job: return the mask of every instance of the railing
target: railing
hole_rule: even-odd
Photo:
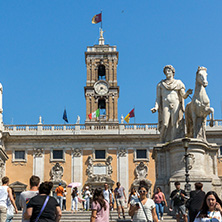
[[[97,123],[93,124],[64,124],[66,125],[59,124],[45,125],[47,124],[27,125],[4,125],[4,132],[8,132],[13,135],[39,134],[43,135],[56,134],[133,134],[159,134],[158,128],[156,123],[150,124],[116,124]],[[222,120],[214,120],[214,126],[212,127],[209,126],[209,120],[206,124],[208,132],[213,130],[218,131],[222,131]]]
[[[98,124],[97,123],[93,124],[67,124],[63,125],[61,124],[55,125],[57,124],[48,125],[44,124],[30,125],[4,125],[4,132],[8,132],[13,135],[14,134],[18,135],[18,134],[22,135],[29,134],[39,134],[43,135],[52,134],[91,134],[89,133],[96,134],[94,133],[100,134],[98,133],[107,134],[119,134],[136,133],[134,134],[149,133],[158,134],[157,125],[158,124],[110,124],[102,123]]]

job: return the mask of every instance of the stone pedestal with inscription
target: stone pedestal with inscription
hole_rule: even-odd
[[[158,144],[154,148],[153,157],[156,163],[156,186],[160,186],[166,195],[168,200],[170,192],[175,189],[174,182],[178,180],[181,184],[181,188],[184,189],[185,181],[185,162],[184,158],[185,150],[183,146],[182,138],[168,143],[162,144]],[[203,182],[203,191],[215,190],[220,196],[221,192],[221,184],[220,180],[218,176],[217,163],[217,158],[218,146],[215,144],[210,144],[207,142],[202,140],[191,138],[189,145],[188,152],[190,157],[188,161],[192,168],[189,170],[190,178],[191,189],[194,190],[194,182]]]
[[[88,175],[88,178],[85,184],[89,186],[90,190],[101,187],[106,183],[108,184],[110,188],[114,185],[114,181],[111,178],[111,176],[113,172],[112,168],[111,163],[113,159],[111,156],[108,156],[106,160],[105,164],[101,163],[93,164],[93,160],[91,156],[89,156],[87,162],[88,162],[88,166],[86,170],[86,174]]]

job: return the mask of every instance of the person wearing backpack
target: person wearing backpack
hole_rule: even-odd
[[[176,216],[176,218],[177,222],[180,222],[180,213],[182,213],[184,221],[184,222],[188,222],[186,211],[185,202],[186,196],[186,192],[184,190],[180,189],[180,182],[178,181],[177,180],[174,184],[176,188],[174,191],[172,191],[170,195],[171,201],[173,201],[174,208]],[[169,210],[173,209],[171,205]]]
[[[61,185],[61,183],[58,184],[60,185],[56,188],[55,192],[57,195],[57,200],[60,206],[61,210],[63,209],[63,199],[64,189]]]
[[[189,211],[189,221],[192,222],[194,221],[196,216],[200,210],[203,204],[205,196],[205,192],[203,191],[202,190],[203,184],[199,182],[198,182],[196,183],[195,184],[195,191],[191,191],[190,196],[188,209]]]

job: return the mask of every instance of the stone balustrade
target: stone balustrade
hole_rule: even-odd
[[[107,124],[103,123],[99,124],[94,124],[55,124],[47,125],[49,124],[26,125],[4,125],[4,132],[8,132],[12,135],[47,135],[58,134],[62,135],[85,134],[159,134],[156,123],[150,124]],[[222,120],[215,120],[213,128],[209,126],[209,122],[207,122],[207,131],[222,131]]]

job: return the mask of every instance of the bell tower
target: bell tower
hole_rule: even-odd
[[[111,46],[104,43],[103,31],[104,30],[100,29],[100,36],[98,45],[90,46],[87,47],[87,51],[85,53],[85,61],[87,69],[87,77],[86,86],[84,87],[86,102],[86,123],[104,122],[109,123],[118,123],[118,106],[119,90],[119,86],[117,86],[117,71],[118,57],[118,53],[115,46]],[[88,115],[96,111],[98,108],[100,112],[99,117],[94,116],[90,119]]]

